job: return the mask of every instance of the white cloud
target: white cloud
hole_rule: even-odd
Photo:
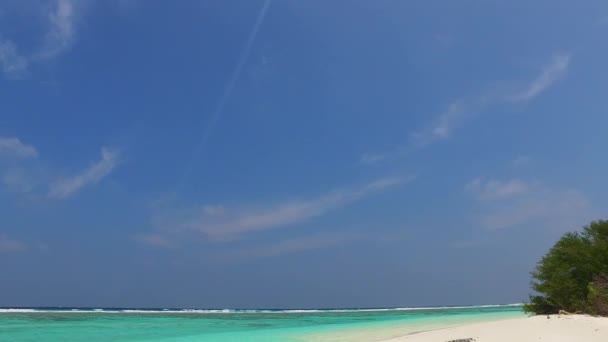
[[[371,164],[377,163],[386,159],[388,155],[383,153],[366,153],[360,156],[360,163]]]
[[[213,239],[230,239],[242,234],[271,229],[304,221],[311,218],[323,215],[341,206],[358,200],[372,193],[400,185],[404,179],[396,178],[386,178],[377,180],[359,188],[343,189],[336,190],[322,196],[312,199],[279,203],[267,209],[249,211],[245,211],[234,216],[230,216],[219,222],[205,222],[205,220],[193,222],[186,225],[189,229],[198,231]]]
[[[27,59],[20,55],[15,45],[12,41],[8,40],[2,40],[0,43],[0,65],[5,75],[12,78],[18,78],[23,75],[28,65]]]
[[[398,156],[402,157],[411,151],[431,144],[449,138],[457,127],[463,124],[466,119],[484,112],[489,108],[498,105],[513,104],[530,101],[552,86],[558,79],[566,73],[570,62],[570,55],[559,54],[554,56],[548,64],[543,67],[541,73],[530,82],[515,90],[499,91],[493,89],[469,98],[464,98],[454,101],[426,127],[411,134],[409,143],[392,151],[380,153],[367,153],[361,156],[360,161],[364,163],[372,164]]]
[[[590,203],[586,196],[580,192],[575,190],[551,189],[538,183],[532,183],[514,179],[502,182],[493,180],[486,181],[479,178],[472,181],[465,186],[465,190],[476,195],[476,204],[477,218],[480,226],[486,229],[493,230],[519,226],[529,224],[536,224],[540,226],[560,230],[571,230],[594,218],[592,214]]]
[[[21,168],[13,167],[6,170],[2,175],[1,182],[9,189],[16,192],[21,193],[28,193],[32,191],[36,185],[36,181],[31,177],[27,171]]]
[[[237,238],[243,235],[269,230],[298,223],[327,214],[329,212],[373,194],[390,188],[394,188],[412,179],[412,177],[406,178],[388,177],[379,179],[358,187],[336,189],[318,197],[301,200],[292,200],[274,204],[258,205],[254,208],[228,209],[207,206],[193,210],[181,211],[171,211],[170,216],[156,217],[154,224],[160,229],[166,232],[177,233],[191,232],[200,233],[209,239],[216,240],[228,240]]]
[[[48,198],[66,198],[76,193],[85,186],[97,183],[111,172],[119,162],[119,156],[117,152],[104,147],[101,150],[101,159],[78,174],[51,182],[46,168],[38,161],[38,151],[34,146],[26,144],[14,137],[0,137],[0,159],[6,159],[10,160],[0,171],[0,184],[5,186],[9,190],[23,194],[41,195],[40,191],[46,192],[48,186]],[[33,162],[24,163],[22,159],[37,159]]]
[[[32,158],[38,157],[38,153],[35,147],[23,143],[17,138],[12,137],[10,138],[4,137],[0,137],[0,157]]]
[[[490,229],[498,229],[507,228],[524,224],[536,222],[544,227],[560,230],[572,230],[594,218],[590,210],[590,205],[588,200],[582,193],[573,190],[559,191],[544,190],[538,193],[529,195],[512,202],[500,203],[485,209],[485,213],[481,214],[480,221],[483,228]]]
[[[415,133],[413,137],[428,143],[447,138],[453,130],[466,116],[481,112],[491,106],[512,102],[521,102],[528,101],[538,96],[552,85],[566,72],[569,65],[570,55],[555,55],[549,63],[543,67],[542,72],[530,83],[522,87],[524,89],[513,92],[509,91],[502,93],[486,93],[476,97],[469,101],[461,100],[451,103],[447,110],[438,116],[433,126],[427,131],[420,133]]]
[[[20,193],[29,193],[35,187],[36,183],[30,176],[33,172],[30,164],[25,164],[29,167],[25,167],[20,163],[15,161],[15,159],[21,160],[24,159],[34,159],[38,157],[38,152],[34,146],[25,144],[15,137],[0,137],[0,159],[10,159],[11,162],[5,165],[3,163],[3,169],[1,170],[0,183],[10,190]]]
[[[459,103],[454,103],[449,106],[447,111],[441,114],[438,118],[437,123],[433,127],[430,133],[434,137],[439,138],[439,139],[448,137],[451,131],[452,127],[457,119],[463,114],[464,110],[463,106]]]
[[[74,25],[75,15],[75,9],[72,0],[57,0],[55,6],[48,15],[49,27],[42,50],[39,55],[40,58],[51,58],[57,56],[71,46],[75,35]]]
[[[76,3],[72,0],[55,0],[50,8],[47,17],[48,22],[43,44],[34,53],[28,54],[21,54],[13,40],[4,39],[0,40],[0,68],[7,77],[12,78],[18,78],[22,76],[27,72],[28,66],[35,63],[45,61],[57,57],[71,47],[76,36],[75,23],[78,12],[75,5],[82,5],[83,2]]]
[[[80,173],[71,177],[54,182],[50,186],[49,196],[52,198],[63,199],[75,194],[84,187],[95,184],[111,173],[118,164],[119,162],[119,156],[117,152],[109,150],[108,148],[102,147],[101,152],[101,159]]]
[[[475,194],[478,198],[483,200],[490,199],[508,198],[526,193],[528,191],[529,185],[525,182],[519,179],[513,179],[505,181],[493,180],[484,181],[482,178],[476,178],[470,182],[465,186],[465,190]]]
[[[552,61],[545,65],[541,74],[536,78],[521,92],[511,97],[512,101],[517,102],[531,100],[543,92],[556,82],[561,76],[565,74],[568,68],[571,56],[559,54],[553,57]]]
[[[436,141],[448,138],[457,125],[465,118],[466,114],[472,111],[472,106],[464,104],[464,101],[455,101],[448,106],[447,110],[440,114],[432,125],[427,129],[413,133],[411,137],[411,142],[416,146],[422,147],[430,144]]]
[[[26,249],[26,246],[22,243],[16,240],[11,239],[7,236],[3,234],[0,234],[0,252],[17,252],[22,251]]]
[[[225,211],[225,210],[224,206],[220,205],[206,205],[202,207],[203,211],[206,215],[213,216],[223,215]]]

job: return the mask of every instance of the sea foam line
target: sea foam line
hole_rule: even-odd
[[[289,313],[293,314],[302,313],[341,313],[401,311],[441,310],[460,309],[477,309],[486,308],[515,307],[522,306],[521,302],[517,304],[464,306],[421,307],[380,308],[344,309],[286,309],[282,310],[260,309],[256,310],[252,309],[164,309],[160,310],[156,309],[111,309],[95,308],[91,309],[67,308],[0,308],[0,313],[99,313],[156,314],[160,313],[169,314],[245,314],[268,313]]]

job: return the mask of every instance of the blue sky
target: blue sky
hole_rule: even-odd
[[[605,216],[607,162],[605,155],[608,102],[603,91],[608,87],[607,49],[608,5],[601,1],[568,2],[564,1],[180,1],[55,1],[8,1],[0,5],[0,265],[0,306],[290,307],[406,306],[521,302],[527,298],[529,274],[537,260],[561,234]]]

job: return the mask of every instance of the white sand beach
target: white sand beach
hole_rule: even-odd
[[[550,316],[539,316],[501,320],[489,322],[477,323],[417,333],[383,340],[394,342],[446,342],[456,340],[480,342],[525,342],[530,341],[569,342],[608,342],[608,318],[593,317],[584,315],[552,315]]]

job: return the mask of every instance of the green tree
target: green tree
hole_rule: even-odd
[[[593,282],[589,284],[588,305],[588,312],[592,314],[608,316],[608,275],[604,274],[594,276]]]
[[[532,289],[540,295],[530,297],[530,302],[524,306],[524,310],[539,314],[553,313],[562,310],[573,312],[580,311],[590,311],[590,297],[603,298],[602,296],[596,296],[598,286],[594,286],[594,281],[602,280],[598,276],[602,274],[608,274],[608,221],[595,221],[583,228],[582,233],[567,233],[557,242],[541,260],[532,274]]]

